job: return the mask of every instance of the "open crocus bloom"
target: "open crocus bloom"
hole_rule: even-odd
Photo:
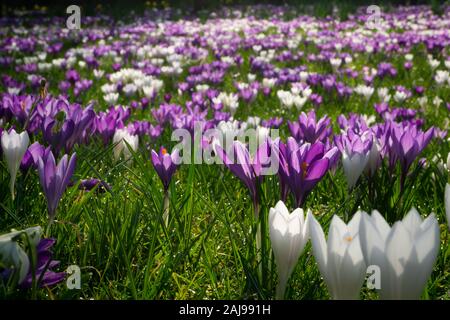
[[[360,213],[356,213],[347,226],[338,216],[334,215],[329,228],[328,240],[326,241],[322,228],[313,215],[309,213],[309,223],[313,252],[320,271],[328,288],[329,292],[333,299],[358,299],[360,290],[363,284],[365,278],[366,268],[360,244],[359,235]]]
[[[381,299],[419,299],[430,275],[439,250],[439,225],[433,213],[423,220],[416,209],[412,208],[402,221],[397,221],[391,228],[378,211],[373,211],[371,217],[366,213],[362,213],[360,231],[361,245],[366,263],[370,265],[377,265],[381,272],[381,284],[380,295]]]
[[[308,223],[308,219],[304,219],[304,211],[299,207],[290,214],[284,203],[279,200],[275,207],[270,209],[269,215],[270,237],[276,261],[279,279],[279,283],[277,287],[277,298],[283,298],[284,293],[287,282],[294,269],[295,266],[309,238]]]

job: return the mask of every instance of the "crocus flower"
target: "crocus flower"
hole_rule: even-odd
[[[56,268],[60,262],[52,259],[52,253],[50,249],[55,244],[56,240],[51,238],[45,238],[40,240],[36,247],[36,251],[37,257],[36,263],[35,270],[30,269],[27,275],[24,280],[20,284],[20,288],[31,288],[33,281],[33,274],[34,272],[36,281],[39,281],[38,285],[40,288],[53,286],[61,282],[65,279],[66,273],[64,272],[55,272],[50,269]]]
[[[307,115],[303,112],[299,115],[298,122],[292,122],[288,121],[288,126],[292,136],[298,141],[312,143],[319,141],[325,143],[327,138],[331,135],[331,128],[330,124],[331,120],[329,117],[325,116],[317,121],[316,118],[316,114],[314,110],[311,110]]]
[[[50,224],[56,214],[56,209],[63,194],[70,181],[75,169],[76,159],[76,155],[74,152],[69,161],[68,155],[64,155],[57,166],[53,153],[49,150],[45,152],[43,157],[39,159],[38,166],[38,170],[40,178],[40,182],[47,200],[47,204]]]
[[[259,204],[258,185],[263,169],[268,163],[271,160],[270,157],[272,146],[267,139],[266,142],[260,145],[256,152],[254,157],[251,156],[249,151],[243,143],[239,141],[234,141],[233,144],[228,153],[219,145],[216,145],[215,149],[218,156],[230,171],[244,183],[248,188],[253,201],[255,212],[255,216],[258,217],[259,211]]]
[[[45,147],[38,142],[34,142],[36,143],[31,144],[25,153],[20,165],[21,170],[26,170],[30,168],[31,167],[37,168],[38,160],[44,155]]]
[[[347,185],[349,190],[353,188],[362,173],[367,165],[370,157],[370,153],[372,149],[372,143],[373,139],[370,131],[367,131],[360,135],[355,134],[352,130],[349,129],[346,134],[339,135],[335,137],[335,142],[342,154],[342,160],[344,171],[347,181]]]
[[[52,254],[50,249],[55,243],[55,239],[41,239],[41,235],[42,231],[41,227],[37,226],[20,231],[16,231],[0,236],[0,263],[6,268],[0,274],[0,278],[7,282],[17,269],[18,273],[18,283],[19,287],[24,289],[31,288],[33,281],[33,274],[40,287],[48,287],[56,284],[64,280],[65,276],[65,272],[55,273],[49,269],[59,266],[59,261],[52,260]],[[28,239],[23,242],[28,243],[35,248],[36,256],[36,263],[34,271],[31,267],[30,259],[24,250],[17,241],[21,235],[26,235]]]
[[[25,131],[19,134],[13,129],[9,132],[3,131],[1,139],[1,144],[5,159],[7,163],[8,168],[10,175],[10,189],[13,201],[15,196],[14,193],[14,189],[17,172],[20,166],[21,162],[28,147],[29,143],[29,137],[27,132]]]
[[[380,299],[419,299],[431,273],[438,254],[440,241],[439,232],[439,225],[433,213],[423,220],[416,209],[412,208],[402,221],[397,221],[391,228],[378,211],[373,211],[371,217],[366,213],[362,213],[360,232],[361,247],[367,265],[376,265],[380,268],[381,280]]]
[[[434,128],[431,128],[425,132],[419,129],[414,125],[404,125],[391,122],[384,137],[384,145],[388,148],[389,158],[390,156],[389,162],[392,167],[397,160],[400,164],[402,173],[401,178],[401,183],[402,189],[404,184],[406,176],[413,162],[422,151],[429,143],[433,136],[434,132]]]
[[[29,259],[26,253],[22,248],[17,240],[18,240],[21,234],[26,234],[29,240],[32,245],[37,245],[40,239],[42,229],[38,226],[19,231],[13,231],[7,234],[0,235],[0,265],[6,269],[0,273],[0,278],[9,278],[13,272],[18,272],[18,282],[20,283],[24,281],[27,275],[30,265]]]
[[[134,151],[136,151],[138,147],[139,139],[138,135],[131,135],[126,127],[125,129],[117,129],[114,135],[113,140],[113,144],[115,144],[114,151],[114,157],[116,161],[118,160],[122,152],[123,152],[125,159],[126,160],[130,159],[132,155],[130,148]]]
[[[152,150],[151,154],[152,162],[153,166],[162,182],[164,187],[164,190],[168,190],[171,179],[177,168],[177,166],[180,162],[179,152],[178,149],[174,149],[170,155],[164,147],[161,147],[159,153],[153,150]]]
[[[359,235],[359,226],[361,217],[361,213],[356,213],[347,225],[336,215],[333,216],[330,226],[327,241],[320,225],[310,212],[308,216],[313,253],[319,268],[330,294],[333,299],[358,299],[360,290],[364,282],[366,271],[366,266],[360,244]]]
[[[94,178],[90,178],[92,179],[83,179],[79,181],[78,189],[80,190],[89,191],[93,190],[94,188],[98,186],[97,190],[95,191],[102,192],[109,191],[111,190],[111,186],[109,185],[104,181]],[[75,183],[71,181],[68,186],[72,186],[76,184]]]
[[[276,296],[282,300],[288,280],[292,273],[299,258],[302,253],[309,238],[308,219],[305,219],[303,210],[299,207],[290,214],[284,203],[279,200],[275,207],[270,209],[269,214],[270,237],[278,272],[278,281]]]
[[[331,154],[335,153],[336,149],[335,147],[328,151],[325,150],[325,145],[320,142],[312,144],[306,143],[301,146],[298,145],[294,138],[289,137],[286,144],[280,143],[280,151],[279,155],[280,169],[280,177],[289,188],[295,197],[297,207],[301,207],[304,202],[307,195],[323,177],[329,168]]]
[[[173,175],[174,174],[181,159],[180,158],[178,149],[174,149],[170,155],[165,148],[161,146],[159,154],[152,150],[151,155],[152,159],[152,163],[155,169],[163,184],[164,189],[163,212],[163,220],[167,228],[169,219],[169,185]]]

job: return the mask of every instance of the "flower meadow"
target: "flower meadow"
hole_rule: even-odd
[[[172,9],[150,10],[117,18],[102,14],[81,17],[81,29],[73,30],[66,28],[67,16],[25,15],[0,19],[0,297],[12,299],[348,299],[450,299],[450,146],[449,142],[450,88],[450,6],[437,15],[429,6],[383,7],[375,25],[363,6],[343,20],[337,13],[323,18],[289,6],[257,5],[214,9],[201,18]]]

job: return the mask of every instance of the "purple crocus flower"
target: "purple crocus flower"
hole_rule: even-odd
[[[38,142],[34,142],[33,144],[29,146],[28,150],[25,153],[20,165],[21,170],[28,170],[30,167],[37,168],[39,159],[43,157],[45,149],[45,147]]]
[[[288,186],[295,198],[296,205],[301,208],[308,194],[323,177],[329,168],[330,158],[334,156],[337,151],[335,147],[326,151],[324,143],[318,142],[313,144],[307,143],[300,146],[293,137],[289,137],[285,146],[281,141],[280,144],[280,151],[279,155],[280,159],[280,178],[284,184]]]
[[[98,186],[97,190],[95,190],[101,192],[110,191],[112,187],[105,182],[101,180],[94,178],[90,178],[92,179],[84,179],[79,181],[78,189],[81,190],[87,191],[91,191],[93,189]],[[71,181],[68,186],[72,186],[76,184],[75,183]]]
[[[168,190],[171,179],[177,168],[177,164],[180,164],[179,151],[175,148],[170,155],[164,147],[161,147],[159,153],[153,150],[151,153],[152,163],[155,169],[163,184],[165,192]]]
[[[42,288],[45,287],[49,287],[57,284],[63,281],[66,275],[66,272],[55,272],[50,270],[58,266],[60,262],[52,259],[52,253],[50,249],[55,244],[56,240],[51,238],[46,239],[41,239],[36,248],[37,258],[35,271],[34,272],[36,281],[40,281],[37,285]],[[31,288],[33,280],[33,270],[30,269],[25,279],[20,283],[20,288]]]
[[[311,110],[307,115],[303,112],[299,115],[298,122],[292,122],[288,121],[288,126],[292,136],[298,141],[311,143],[315,143],[317,141],[324,143],[328,138],[331,134],[332,130],[330,125],[331,121],[330,117],[325,116],[317,121],[315,111]]]
[[[263,169],[268,165],[269,165],[271,152],[274,152],[273,148],[276,144],[267,139],[264,143],[262,143],[256,151],[253,158],[250,153],[245,144],[239,141],[234,141],[232,146],[227,153],[221,146],[217,145],[214,147],[218,156],[229,170],[247,186],[253,201],[255,212],[255,217],[258,217],[259,213],[259,199],[258,184],[262,176]]]
[[[390,130],[390,137],[392,142],[391,146],[392,150],[400,164],[402,171],[402,180],[403,182],[411,165],[416,158],[429,143],[433,137],[434,133],[434,128],[431,128],[425,132],[417,128],[417,126],[391,123]]]
[[[282,124],[283,122],[283,118],[279,117],[274,117],[267,120],[262,120],[261,125],[268,128],[274,128],[278,129]]]
[[[68,155],[64,155],[57,166],[53,153],[50,151],[44,153],[43,157],[39,159],[38,166],[38,170],[40,178],[40,182],[47,200],[48,213],[50,222],[53,220],[56,214],[56,209],[63,194],[70,181],[75,169],[76,159],[76,155],[74,152],[69,161]]]

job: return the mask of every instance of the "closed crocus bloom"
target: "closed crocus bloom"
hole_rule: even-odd
[[[37,168],[37,164],[39,159],[43,156],[45,151],[45,147],[38,142],[34,142],[36,143],[31,144],[25,153],[20,166],[21,170],[28,170],[30,167]]]
[[[402,221],[397,221],[391,228],[378,211],[373,211],[370,217],[367,213],[362,213],[360,232],[361,245],[367,265],[376,265],[380,268],[381,278],[380,299],[419,299],[430,276],[439,250],[439,225],[433,213],[423,220],[416,209],[412,208]]]
[[[308,217],[313,253],[321,273],[328,288],[330,294],[333,299],[358,299],[360,290],[364,282],[366,271],[366,266],[360,244],[359,235],[360,213],[356,213],[347,226],[338,216],[334,215],[329,228],[328,240],[326,241],[322,228],[315,218],[309,213]]]
[[[370,158],[372,146],[372,135],[370,131],[365,131],[359,135],[355,133],[350,129],[346,133],[336,137],[335,141],[342,154],[342,160],[345,176],[346,176],[348,189],[352,189],[354,187],[360,176],[366,167]]]
[[[450,186],[447,182],[445,189],[445,209],[447,218],[447,222],[450,230]]]
[[[284,203],[280,200],[274,208],[270,208],[269,216],[270,236],[272,247],[276,261],[278,273],[279,281],[277,288],[276,297],[280,299],[283,298],[287,282],[293,271],[298,260],[304,249],[309,237],[308,224],[308,219],[305,219],[303,210],[299,207],[290,214]]]
[[[134,151],[136,151],[138,147],[139,139],[138,135],[131,135],[127,129],[118,129],[115,133],[113,139],[113,144],[115,144],[114,151],[114,156],[115,160],[118,160],[122,152],[123,152],[125,159],[126,160],[130,159],[132,154],[131,155],[130,147]],[[129,146],[128,148],[127,143]]]
[[[38,171],[40,179],[40,182],[47,200],[47,204],[50,224],[52,222],[56,214],[56,210],[60,200],[67,186],[68,186],[75,169],[76,159],[76,155],[74,152],[69,161],[68,155],[63,156],[57,165],[53,154],[50,150],[46,150],[43,157],[39,159],[38,166]]]
[[[1,139],[1,144],[5,159],[7,163],[8,169],[10,173],[10,189],[13,200],[14,198],[14,188],[17,172],[20,166],[22,159],[24,155],[27,150],[29,143],[29,137],[27,132],[25,131],[19,134],[13,129],[8,133],[7,131],[3,131]]]
[[[0,263],[5,269],[13,268],[19,272],[18,281],[19,283],[23,281],[26,277],[30,267],[30,262],[28,257],[25,251],[21,247],[17,241],[22,233],[26,234],[31,245],[35,246],[39,242],[41,234],[42,229],[38,226],[29,228],[22,231],[14,231],[4,235],[0,235]],[[0,272],[0,282],[2,277],[2,272]]]

